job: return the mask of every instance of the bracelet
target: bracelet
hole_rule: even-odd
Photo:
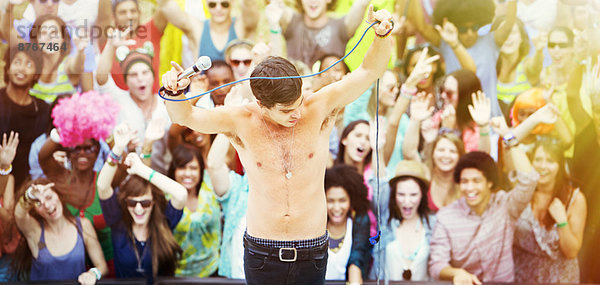
[[[13,168],[12,165],[13,164],[10,164],[8,169],[0,169],[0,175],[4,175],[3,176],[7,175],[11,173]]]
[[[50,133],[50,139],[54,142],[58,144],[60,144],[60,140],[61,142],[60,136],[56,128],[53,128]]]
[[[479,135],[482,136],[489,136],[489,131],[487,132],[479,132]]]
[[[503,136],[502,140],[505,147],[510,148],[515,146],[519,144],[519,142],[517,138],[510,132]]]
[[[122,156],[120,156],[116,154],[111,150],[109,153],[109,157],[113,159],[117,162],[120,162],[122,160]]]
[[[148,182],[152,182],[151,181],[153,177],[156,172],[157,171],[153,170],[152,171],[149,176],[148,181]]]
[[[90,271],[95,274],[96,278],[96,280],[100,280],[102,276],[101,272],[95,267],[94,267],[89,270]]]
[[[279,34],[281,32],[281,28],[273,29],[271,27],[270,32],[272,34]]]
[[[390,22],[392,26],[385,34],[381,35],[376,32],[375,33],[376,36],[380,38],[385,38],[390,35],[394,27],[394,23],[390,18]],[[376,22],[380,23],[380,21],[378,21]]]
[[[568,222],[561,222],[563,223],[558,223],[557,226],[558,228],[562,228],[567,226],[568,224]]]
[[[147,154],[142,153],[141,155],[140,153],[140,158],[143,159],[147,159],[151,158],[151,153],[147,153]]]
[[[179,90],[175,92],[169,91],[171,90],[164,89],[163,91],[165,95],[170,96],[172,97],[177,96],[183,93],[184,91],[184,89]]]

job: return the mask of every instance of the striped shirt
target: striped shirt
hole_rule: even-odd
[[[437,212],[437,221],[430,244],[431,251],[429,265],[430,276],[439,279],[440,272],[447,267],[461,268],[476,276],[483,282],[514,282],[512,247],[516,221],[531,199],[534,192],[539,176],[536,171],[529,173],[517,173],[517,185],[509,193],[503,190],[492,193],[486,209],[480,217],[467,204],[463,197]]]

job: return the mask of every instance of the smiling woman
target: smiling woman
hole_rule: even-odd
[[[24,237],[15,254],[14,270],[19,277],[23,278],[30,277],[30,281],[67,280],[76,280],[90,284],[94,284],[104,274],[108,273],[108,268],[94,229],[91,223],[86,219],[82,219],[78,216],[74,217],[69,213],[61,195],[57,193],[52,182],[47,179],[38,179],[25,185],[17,197],[21,197],[15,208],[15,218],[17,226]],[[86,272],[86,255],[90,258],[95,267]]]

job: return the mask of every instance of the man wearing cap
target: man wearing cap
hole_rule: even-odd
[[[496,164],[488,154],[476,151],[462,155],[454,171],[454,180],[459,186],[462,198],[439,210],[431,242],[431,251],[429,269],[431,276],[440,280],[451,280],[456,284],[481,284],[481,282],[514,282],[514,273],[512,251],[513,239],[516,222],[531,199],[535,190],[539,175],[532,167],[530,162],[522,149],[514,144],[507,144],[508,152],[517,172],[516,184],[512,190],[508,192],[503,190],[491,192],[498,187],[499,175]]]
[[[159,68],[160,40],[164,30],[168,23],[170,23],[179,28],[189,37],[190,31],[186,25],[184,27],[179,14],[174,13],[165,6],[168,0],[157,0],[158,9],[149,22],[142,25],[139,24],[141,13],[137,0],[113,0],[113,12],[115,23],[114,23],[118,30],[108,35],[108,40],[102,52],[101,59],[98,66],[98,70],[102,69],[102,72],[97,72],[96,77],[98,84],[103,85],[109,80],[108,73],[102,65],[105,64],[105,60],[108,59],[110,73],[110,77],[118,87],[124,90],[128,90],[120,64],[132,50],[148,54],[152,59],[152,69],[156,71],[154,84],[151,89],[155,92],[158,92],[160,79],[158,72]]]
[[[146,130],[151,121],[157,120],[161,122],[166,130],[170,127],[171,123],[164,105],[161,101],[157,93],[153,92],[152,87],[154,83],[155,73],[152,63],[152,58],[147,54],[134,51],[128,54],[127,56],[120,64],[123,75],[128,91],[120,89],[113,85],[107,84],[98,87],[98,92],[112,94],[113,99],[120,104],[121,108],[118,117],[118,123],[125,122],[128,124],[129,128],[136,131],[138,136],[139,142],[144,142],[145,146],[137,152],[146,155],[151,155],[152,168],[165,174],[168,166],[165,161],[164,154],[166,153],[167,135],[153,143],[145,141],[145,136]]]

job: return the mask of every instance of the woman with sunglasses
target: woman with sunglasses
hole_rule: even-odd
[[[571,113],[567,98],[567,87],[569,79],[576,67],[574,43],[574,35],[570,28],[558,26],[551,29],[546,37],[542,35],[536,40],[541,42],[538,49],[536,46],[536,53],[529,65],[532,75],[532,82],[538,82],[545,90],[552,90],[550,97],[546,100],[552,103],[558,108],[561,117],[573,136],[575,135],[575,122]],[[547,46],[552,62],[549,66],[543,68],[543,47]],[[565,151],[566,158],[573,158],[574,146],[572,146]],[[589,102],[589,99],[584,101],[582,95],[582,102]],[[547,42],[547,45],[542,44]],[[585,92],[580,93],[585,95]]]
[[[174,230],[174,237],[184,251],[176,272],[176,276],[198,277],[202,278],[211,276],[216,273],[219,261],[219,251],[221,239],[221,211],[214,193],[203,180],[205,164],[199,149],[193,145],[181,144],[175,148],[172,153],[173,159],[169,167],[168,176],[185,187],[188,195],[181,220]]]
[[[427,193],[429,186],[429,172],[426,166],[420,162],[405,160],[399,163],[394,176],[385,187],[382,193],[388,194],[389,217],[385,217],[382,227],[380,244],[373,253],[374,259],[374,266],[371,272],[371,278],[378,277],[385,280],[404,281],[427,281],[431,279],[428,273],[429,243],[435,222],[435,216],[429,214]]]
[[[96,166],[99,162],[103,165],[105,158],[100,156],[101,148],[104,147],[104,153],[108,153],[108,147],[104,141],[109,135],[116,121],[116,115],[119,107],[108,94],[103,95],[94,92],[78,93],[66,98],[61,98],[52,110],[54,128],[39,151],[38,160],[44,175],[57,183],[56,188],[65,194],[64,201],[69,212],[73,215],[86,218],[93,224],[109,267],[109,277],[114,277],[113,246],[112,247],[110,228],[106,225],[95,185],[97,175]],[[53,154],[61,150],[65,151],[67,164],[58,161]],[[71,122],[77,121],[76,126]],[[102,109],[96,108],[103,105]]]
[[[187,198],[187,191],[184,186],[143,164],[139,156],[134,153],[129,153],[124,161],[129,175],[119,186],[113,189],[112,184],[118,164],[121,160],[121,155],[133,136],[127,125],[121,124],[114,129],[114,145],[107,161],[98,175],[97,184],[98,194],[106,222],[111,228],[111,233],[115,254],[115,261],[116,277],[121,278],[146,278],[150,285],[156,276],[173,276],[177,267],[177,262],[181,255],[182,250],[173,236],[172,231],[182,217],[183,211]],[[172,198],[167,200],[166,195]]]
[[[21,233],[24,238],[14,255],[14,271],[20,280],[42,281],[59,280],[76,280],[82,284],[95,284],[104,274],[108,273],[108,268],[93,226],[89,221],[78,216],[72,216],[67,209],[61,194],[57,190],[54,183],[45,178],[40,178],[24,185],[18,196],[20,197],[15,209],[15,221]],[[94,267],[86,271],[86,257],[90,258]]]

